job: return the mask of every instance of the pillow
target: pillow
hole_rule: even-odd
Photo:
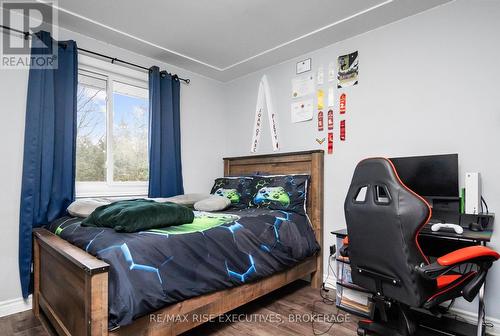
[[[275,175],[271,176],[258,176],[254,177],[252,191],[253,189],[252,205],[258,207],[266,207],[270,209],[277,210],[290,211],[303,214],[305,213],[305,205],[307,194],[309,175]]]
[[[217,178],[211,190],[211,194],[222,196],[228,198],[231,202],[231,206],[239,209],[248,208],[251,204],[252,194],[251,190],[252,178],[250,177],[226,177],[224,178]]]
[[[215,195],[211,195],[210,197],[203,200],[199,201],[194,204],[194,208],[195,210],[212,212],[213,211],[221,211],[227,208],[231,205],[231,202],[229,198],[221,196]]]
[[[149,199],[158,202],[162,203],[163,202],[170,202],[193,208],[194,204],[200,201],[208,198],[212,195],[208,194],[202,193],[192,193],[190,194],[179,195],[175,196],[166,198],[147,198]]]
[[[71,203],[67,209],[68,213],[73,216],[78,217],[86,218],[97,208],[101,206],[106,205],[112,203],[109,201],[104,199],[94,198],[88,198],[86,199],[78,199]]]

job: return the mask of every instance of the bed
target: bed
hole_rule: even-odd
[[[35,229],[34,234],[34,281],[33,312],[45,323],[50,324],[59,335],[177,335],[205,322],[208,318],[222,314],[298,279],[310,276],[312,286],[318,288],[322,282],[322,262],[321,253],[305,258],[298,252],[297,258],[273,258],[271,263],[265,255],[274,243],[269,236],[269,244],[259,249],[251,244],[251,238],[241,236],[249,247],[239,248],[249,255],[247,265],[239,265],[230,258],[223,261],[224,269],[218,271],[231,275],[221,282],[220,277],[215,277],[204,286],[192,285],[190,292],[183,292],[181,287],[174,291],[161,302],[147,301],[148,292],[137,300],[151,309],[153,313],[135,315],[134,309],[126,306],[117,314],[116,302],[108,302],[108,295],[117,289],[108,283],[110,278],[116,277],[115,270],[105,261],[108,255],[96,253],[102,251],[114,257],[127,254],[125,243],[116,241],[100,247],[94,236],[109,234],[90,230],[80,230],[77,220],[64,218],[47,229]],[[232,240],[237,241],[232,228],[238,228],[238,220],[246,227],[259,220],[271,227],[277,218],[295,223],[298,228],[304,228],[306,223],[320,246],[322,245],[323,189],[323,151],[308,151],[291,153],[228,158],[224,158],[224,176],[259,174],[307,174],[311,176],[307,201],[307,212],[310,222],[305,218],[261,210],[231,211],[219,214],[228,222],[219,230],[212,230],[213,242],[227,240],[220,245],[228,246]],[[174,274],[168,269],[171,257],[165,259],[165,269],[153,268],[137,281],[144,281],[146,288],[152,288],[163,281],[165,274]],[[143,233],[146,244],[154,246],[154,242],[163,237],[161,232]],[[295,244],[305,246],[308,254],[313,249],[315,244],[309,241]],[[258,267],[257,273],[255,266],[265,262],[273,267]],[[188,259],[180,264],[196,263],[195,259]],[[147,265],[133,260],[134,265]],[[203,265],[199,263],[195,268],[202,269]],[[306,234],[295,234],[295,238]],[[192,278],[196,279],[195,271]]]

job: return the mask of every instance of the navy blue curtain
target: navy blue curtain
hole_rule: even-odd
[[[25,127],[24,152],[20,215],[19,240],[19,263],[20,277],[23,297],[27,298],[32,289],[31,267],[32,263],[32,229],[48,223],[63,215],[74,198],[75,172],[76,118],[77,71],[78,67],[77,54],[77,47],[75,41],[54,42],[48,32],[39,32],[33,39],[31,54],[34,56],[45,53],[47,48],[57,48],[57,67],[53,69],[41,69],[31,68],[29,74]]]
[[[164,71],[160,71],[158,67],[154,66],[149,70],[149,197],[166,197],[183,194],[183,186],[181,156],[180,119],[180,83],[177,76],[173,76]]]

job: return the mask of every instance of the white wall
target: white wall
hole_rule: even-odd
[[[312,58],[313,70],[321,64],[325,68],[340,55],[359,49],[360,65],[359,85],[345,90],[347,94],[347,142],[338,142],[338,109],[336,110],[335,151],[333,155],[325,155],[325,263],[328,246],[335,243],[329,231],[345,227],[343,203],[355,165],[363,158],[373,156],[406,156],[424,154],[459,153],[461,184],[465,171],[480,171],[483,179],[483,194],[491,210],[500,212],[500,156],[497,148],[500,141],[500,46],[498,36],[500,29],[500,2],[459,0],[373,31],[304,55],[296,59],[276,65],[226,84],[227,135],[231,142],[225,155],[248,155],[259,79],[265,73],[268,77],[276,109],[279,114],[280,140],[283,152],[321,148],[326,149],[326,142],[322,147],[315,142],[315,137],[326,137],[326,132],[316,132],[316,121],[292,124],[290,119],[291,81],[295,73],[295,62],[308,57]],[[500,319],[500,263],[490,272],[487,289],[487,314]],[[260,153],[272,152],[268,125],[264,123]],[[498,229],[491,245],[500,250]],[[477,306],[460,304],[463,309],[475,310]]]
[[[355,165],[362,158],[374,155],[398,156],[459,152],[461,176],[466,171],[482,172],[484,194],[491,210],[500,209],[500,158],[496,148],[500,141],[500,64],[500,47],[497,36],[500,29],[500,3],[492,0],[458,0],[452,3],[311,53],[224,84],[163,64],[158,65],[193,81],[191,85],[182,87],[182,149],[185,192],[203,191],[210,188],[213,178],[222,174],[222,156],[249,154],[253,117],[259,78],[267,73],[279,117],[282,152],[323,148],[314,141],[318,135],[315,122],[291,124],[289,111],[290,103],[291,80],[294,76],[295,62],[306,57],[312,57],[314,69],[319,65],[326,67],[340,55],[355,50],[360,52],[360,85],[344,91],[348,94],[347,141],[339,144],[337,132],[334,155],[325,155],[325,248],[335,242],[328,232],[344,227],[343,202]],[[0,217],[2,221],[2,236],[0,242],[0,302],[20,297],[17,264],[18,219],[21,176],[27,72],[0,70],[0,143],[2,190],[0,197]],[[159,64],[152,60],[69,31],[61,31],[61,39],[75,39],[80,46],[146,65]],[[488,298],[487,314],[500,319],[500,286],[500,266],[496,265],[489,275],[487,289]],[[269,129],[265,123],[260,153],[271,152]],[[500,250],[498,230],[491,245]],[[461,308],[474,310],[476,306],[460,304]]]
[[[181,126],[184,185],[186,192],[207,192],[211,187],[214,179],[223,173],[222,153],[226,145],[225,139],[221,135],[222,125],[225,119],[223,108],[223,85],[219,82],[124,50],[67,30],[60,30],[59,39],[73,39],[77,41],[78,46],[146,66],[159,65],[161,69],[165,69],[182,77],[191,79],[191,84],[187,85],[181,84]],[[28,72],[19,70],[0,70],[0,144],[0,156],[2,160],[0,167],[0,175],[2,179],[0,197],[1,236],[0,241],[0,313],[13,306],[21,307],[14,303],[2,310],[2,303],[14,299],[21,297],[18,270],[18,240],[19,206],[22,170],[25,114]]]
[[[2,268],[0,275],[0,301],[17,298],[21,296],[18,272],[18,246],[19,206],[23,157],[24,127],[28,71],[10,71],[0,70],[0,101],[2,105],[0,112],[0,140],[2,144],[0,148],[0,156],[2,160],[0,167],[0,174],[2,178],[0,198],[0,216],[2,223],[0,246],[0,264]]]

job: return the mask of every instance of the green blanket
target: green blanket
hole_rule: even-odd
[[[194,214],[192,210],[184,206],[169,202],[159,203],[151,200],[139,199],[131,200],[120,201],[99,207],[92,212],[82,223],[82,226],[103,227],[113,228],[119,232],[133,232],[184,224],[193,222],[194,218]]]

